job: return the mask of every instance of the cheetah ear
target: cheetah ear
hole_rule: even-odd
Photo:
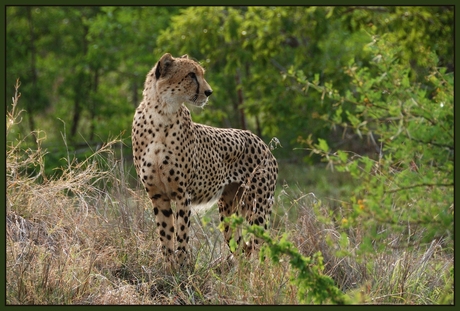
[[[168,68],[171,64],[173,62],[173,58],[171,54],[169,53],[167,53],[163,55],[157,63],[156,66],[155,75],[156,79],[159,79],[160,76],[165,76],[166,72],[167,72]]]
[[[187,54],[185,54],[180,57],[183,58],[188,59],[189,58]]]

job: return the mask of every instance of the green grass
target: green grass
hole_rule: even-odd
[[[194,215],[191,227],[191,252],[193,265],[191,271],[169,274],[162,270],[163,263],[151,205],[143,189],[132,184],[132,166],[116,157],[119,145],[117,141],[109,142],[86,160],[77,162],[70,158],[56,177],[52,178],[45,174],[44,152],[41,148],[22,150],[20,141],[7,143],[6,270],[6,304],[276,304],[299,304],[298,287],[291,282],[291,276],[297,273],[286,256],[281,256],[279,262],[274,262],[268,258],[261,262],[257,257],[238,256],[228,261],[230,252],[222,237],[216,207],[201,215]],[[353,184],[348,176],[327,170],[323,167],[281,163],[280,175],[271,227],[269,234],[276,241],[285,236],[303,256],[309,257],[320,251],[324,259],[324,275],[331,277],[338,288],[350,297],[350,302],[358,304],[453,304],[453,246],[441,238],[428,244],[415,244],[413,248],[395,249],[388,245],[373,252],[360,253],[356,250],[367,234],[359,228],[342,228],[341,221],[347,210],[341,202],[351,193]],[[17,112],[9,114],[7,132],[16,126]],[[399,238],[390,234],[387,241]],[[307,288],[306,296],[312,292]]]

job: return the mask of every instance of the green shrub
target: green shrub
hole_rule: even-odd
[[[261,239],[265,242],[260,251],[260,261],[263,261],[266,257],[270,258],[273,263],[278,264],[282,256],[285,255],[289,258],[289,262],[291,269],[291,284],[295,285],[297,289],[297,297],[300,304],[321,304],[325,303],[340,304],[349,303],[349,299],[334,283],[333,279],[323,273],[324,268],[323,259],[320,251],[311,256],[302,256],[294,244],[287,239],[286,233],[278,240],[271,237],[269,233],[262,227],[257,225],[248,226],[243,224],[243,217],[233,215],[225,220],[230,223],[233,230],[239,226],[243,226],[247,234],[251,234]],[[236,246],[235,240],[231,239],[229,246],[235,250]]]
[[[344,228],[360,227],[368,233],[360,247],[361,251],[374,251],[376,247],[406,247],[443,239],[449,246],[453,238],[453,190],[454,149],[453,116],[453,75],[442,68],[437,67],[438,59],[434,53],[430,53],[418,62],[424,64],[428,73],[423,79],[416,79],[409,64],[398,59],[400,48],[386,36],[374,37],[372,42],[366,46],[374,56],[368,67],[359,67],[351,60],[345,71],[352,79],[353,83],[345,94],[340,94],[329,83],[322,86],[314,85],[316,89],[327,95],[325,102],[331,103],[332,113],[320,117],[332,126],[356,133],[375,148],[377,156],[356,154],[343,150],[332,150],[324,139],[319,138],[316,142],[311,136],[304,140],[313,154],[319,154],[333,170],[349,172],[359,183],[345,207],[349,213],[341,220]],[[297,81],[308,85],[313,84],[296,74]]]

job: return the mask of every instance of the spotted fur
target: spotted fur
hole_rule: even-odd
[[[142,101],[135,112],[132,129],[132,138],[134,162],[137,172],[152,202],[158,231],[162,245],[164,255],[180,263],[187,257],[191,208],[211,204],[217,200],[221,219],[234,213],[244,216],[249,223],[267,227],[269,221],[278,171],[277,162],[267,146],[260,138],[248,131],[233,129],[216,128],[195,123],[191,119],[190,111],[182,104],[187,103],[203,107],[213,91],[204,78],[204,69],[196,62],[185,55],[176,59],[167,52],[147,74]],[[242,249],[251,250],[254,245],[241,243],[241,235],[237,231],[236,238],[238,243],[244,244]],[[228,226],[224,230],[225,239],[229,242],[232,234]],[[171,209],[171,201],[176,201],[176,213]]]

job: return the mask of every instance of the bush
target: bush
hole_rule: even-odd
[[[453,166],[454,154],[453,111],[453,74],[446,74],[445,69],[436,67],[437,57],[432,53],[423,61],[429,74],[420,82],[412,80],[410,65],[399,60],[397,56],[399,51],[397,46],[386,41],[384,35],[382,38],[374,37],[372,42],[366,48],[372,51],[374,56],[370,67],[359,68],[351,61],[345,72],[353,79],[353,86],[344,94],[339,94],[330,84],[317,88],[329,95],[334,113],[321,117],[333,126],[353,131],[361,138],[366,137],[378,152],[376,157],[359,155],[343,150],[331,150],[326,141],[320,138],[315,143],[311,137],[304,140],[308,145],[312,153],[321,155],[332,169],[349,172],[351,176],[360,182],[346,206],[349,210],[348,217],[342,220],[343,227],[362,226],[371,234],[361,248],[370,250],[376,241],[388,241],[389,234],[397,232],[402,233],[399,239],[390,242],[395,247],[403,247],[419,243],[428,243],[435,239],[443,239],[447,242],[453,240]]]
[[[303,256],[298,250],[293,243],[289,241],[286,233],[279,238],[272,238],[268,232],[265,232],[263,227],[256,225],[247,226],[243,224],[243,218],[233,215],[224,220],[230,224],[233,230],[238,226],[243,226],[247,234],[251,234],[261,239],[265,242],[260,251],[260,261],[263,262],[266,257],[276,264],[280,263],[282,256],[286,255],[289,259],[289,263],[291,267],[291,284],[295,285],[297,289],[297,297],[299,302],[303,304],[321,304],[325,303],[342,304],[349,303],[348,297],[340,291],[334,283],[333,279],[323,273],[324,269],[323,259],[321,252],[317,252],[311,256]],[[229,245],[236,244],[233,238]]]

